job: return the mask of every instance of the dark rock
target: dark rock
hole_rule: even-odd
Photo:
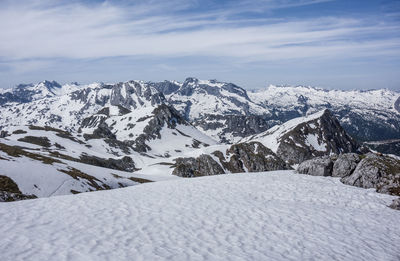
[[[328,156],[322,156],[324,157],[319,157],[305,161],[300,164],[297,169],[297,172],[301,174],[306,174],[316,176],[331,176],[332,174],[333,164],[334,166],[332,159]]]
[[[9,202],[22,200],[33,199],[37,198],[37,196],[33,195],[28,195],[20,193],[12,193],[5,191],[0,191],[0,202]]]
[[[2,131],[4,130],[0,131],[0,138],[4,138],[8,136],[8,132],[6,131]]]
[[[298,164],[306,160],[316,157],[334,154],[338,154],[352,152],[357,152],[359,145],[352,137],[351,138],[341,126],[339,122],[332,114],[329,110],[325,110],[321,117],[314,120],[305,122],[298,125],[293,129],[284,134],[280,139],[280,142],[277,151],[277,155],[292,165],[294,164]],[[307,140],[310,135],[315,137],[320,145],[324,145],[325,149],[315,149]]]
[[[224,168],[233,173],[248,172],[257,172],[277,170],[284,170],[292,168],[288,165],[274,153],[259,142],[251,142],[247,143],[241,143],[232,145],[226,152],[226,157],[230,160],[226,162],[226,159],[221,152],[217,151],[212,154],[218,157],[220,161]]]
[[[116,139],[116,136],[112,132],[108,126],[105,122],[103,122],[98,125],[98,126],[93,132],[92,134],[85,134],[83,135],[86,140],[93,139],[103,139],[101,138],[108,139]]]
[[[22,193],[19,189],[18,185],[10,178],[6,176],[0,175],[0,202],[7,202],[19,200],[30,199],[36,198],[36,196],[32,195],[26,195]]]
[[[132,144],[137,152],[147,152],[150,148],[146,143],[146,141],[157,139],[161,138],[160,130],[165,126],[171,129],[175,129],[176,125],[190,125],[173,107],[163,104],[157,107],[153,112],[153,116],[144,129],[142,134],[138,136]]]
[[[28,136],[24,136],[26,137],[20,138],[17,140],[20,141],[25,142],[37,145],[48,148],[49,146],[50,148],[51,144],[48,138],[46,137]]]
[[[80,162],[87,164],[113,169],[124,171],[128,171],[131,172],[136,170],[134,162],[131,157],[127,156],[124,157],[120,159],[114,159],[112,158],[106,159],[94,156],[90,156],[84,154],[80,156]]]
[[[346,153],[344,154],[340,154],[338,158],[335,162],[333,166],[332,176],[335,177],[343,177],[351,175],[356,168],[361,159],[361,155],[354,153]]]
[[[196,158],[179,158],[175,159],[175,166],[174,164],[175,169],[173,170],[172,174],[182,177],[190,177],[207,176],[212,175],[225,174],[225,172],[221,166],[209,155],[203,154]]]
[[[236,115],[206,114],[201,119],[197,119],[193,121],[195,126],[198,126],[205,131],[218,129],[222,129],[219,135],[220,141],[227,143],[232,142],[229,140],[231,136],[236,137],[241,137],[241,138],[260,133],[265,131],[269,129],[270,125],[267,123],[266,116],[262,115]]]
[[[256,172],[292,169],[283,160],[278,157],[270,150],[258,142],[251,142],[249,143],[241,143],[233,145],[226,151],[226,158],[222,152],[218,151],[213,152],[212,155],[216,157],[218,161],[214,160],[210,155],[202,155],[196,158],[180,158],[176,159],[175,169],[172,174],[184,177],[191,177],[211,175],[222,174],[228,172],[234,173],[249,172]]]

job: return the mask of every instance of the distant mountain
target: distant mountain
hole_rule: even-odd
[[[61,85],[53,81],[46,81],[36,84],[20,85],[13,89],[0,91],[0,201],[68,194],[129,186],[143,182],[176,178],[233,173],[291,169],[307,159],[351,152],[361,153],[361,143],[384,153],[397,153],[399,144],[380,144],[379,140],[398,139],[400,135],[399,93],[386,90],[364,91],[329,91],[308,87],[279,87],[271,86],[267,89],[249,92],[235,84],[216,81],[188,78],[182,83],[173,81],[153,82],[131,81],[112,84],[96,83],[87,85],[71,84]],[[375,142],[362,142],[373,138]]]
[[[2,115],[0,119],[0,128],[15,125],[33,124],[46,125],[75,131],[79,128],[82,121],[99,111],[104,107],[119,106],[131,111],[140,108],[153,108],[164,103],[172,106],[181,114],[184,119],[212,138],[224,143],[234,143],[247,136],[260,133],[276,125],[297,117],[305,116],[326,109],[330,109],[350,135],[361,141],[370,141],[396,139],[400,138],[400,93],[388,90],[352,91],[326,90],[310,87],[270,86],[265,89],[249,92],[234,84],[210,80],[206,81],[188,77],[182,84],[175,81],[153,82],[131,81],[123,83],[111,84],[96,83],[88,85],[67,84],[62,86],[55,82],[45,81],[38,84],[20,85],[13,89],[0,93],[0,111]]]
[[[249,97],[255,102],[268,109],[272,114],[272,118],[280,122],[284,122],[293,118],[307,115],[321,110],[326,108],[331,110],[339,120],[341,124],[350,135],[362,141],[371,140],[379,140],[400,138],[400,93],[384,89],[365,91],[356,90],[352,91],[332,90],[325,90],[316,88],[300,86],[295,87],[291,86],[271,86],[264,89],[248,92]]]

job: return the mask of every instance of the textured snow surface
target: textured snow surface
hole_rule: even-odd
[[[291,170],[275,172],[226,175],[151,183],[127,188],[17,202],[0,204],[0,260],[197,260],[400,260],[400,229],[398,225],[400,212],[386,207],[393,197],[367,190],[341,184],[338,179],[293,174]]]

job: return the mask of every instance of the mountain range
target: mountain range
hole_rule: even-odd
[[[270,86],[264,89],[248,91],[232,83],[188,78],[182,83],[174,81],[154,82],[131,81],[112,84],[96,83],[85,85],[74,83],[62,85],[52,81],[44,81],[40,83],[19,85],[12,89],[0,91],[0,181],[1,189],[0,199],[10,200],[68,194],[123,187],[142,183],[176,178],[233,173],[293,169],[305,161],[324,156],[352,153],[363,155],[371,151],[379,150],[384,153],[399,154],[398,147],[374,146],[378,143],[388,144],[388,140],[400,139],[400,93],[388,90],[352,91],[326,90],[310,87],[296,86]]]

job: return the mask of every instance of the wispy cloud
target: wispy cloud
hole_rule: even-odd
[[[362,17],[334,16],[322,17],[317,15],[300,19],[293,15],[283,17],[268,15],[270,11],[317,5],[331,0],[245,0],[220,2],[211,0],[131,1],[92,1],[84,3],[80,1],[47,0],[41,1],[26,0],[20,1],[5,1],[0,2],[0,29],[1,33],[0,50],[0,61],[19,71],[34,69],[36,63],[39,69],[46,64],[45,60],[58,59],[92,59],[123,56],[158,57],[205,57],[234,59],[238,63],[286,61],[297,59],[332,59],[354,57],[400,57],[400,24],[388,21],[382,21],[374,17]],[[162,68],[173,68],[161,61]],[[24,64],[28,65],[22,70]]]
[[[10,4],[0,11],[0,28],[3,40],[0,44],[0,53],[3,58],[13,59],[65,57],[70,58],[93,58],[115,56],[145,55],[184,56],[196,55],[227,56],[266,60],[317,57],[321,55],[353,55],[357,56],[368,55],[377,48],[385,48],[388,56],[399,52],[400,39],[390,36],[399,31],[399,24],[371,24],[368,20],[327,17],[329,18],[312,18],[299,21],[295,19],[282,21],[253,21],[249,19],[232,19],[230,12],[248,11],[255,5],[241,0],[236,6],[229,9],[222,9],[205,14],[178,12],[197,4],[195,2],[179,1],[161,1],[139,2],[135,5],[115,4],[106,1],[99,4],[84,5],[78,2],[67,3],[61,2],[57,6],[45,1],[41,4]],[[258,1],[258,5],[268,8],[281,8],[296,5],[307,5],[322,2],[320,1],[283,1]],[[249,6],[246,10],[242,6]]]

